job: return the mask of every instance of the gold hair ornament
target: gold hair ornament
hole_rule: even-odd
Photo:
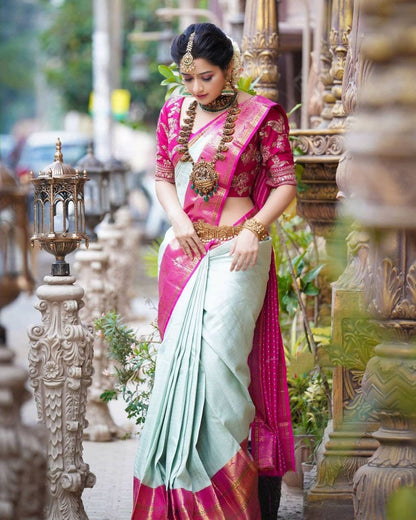
[[[194,72],[195,68],[194,60],[191,51],[192,51],[193,43],[195,35],[194,31],[190,36],[187,45],[186,52],[182,58],[180,62],[180,66],[181,72],[187,74],[191,74]]]

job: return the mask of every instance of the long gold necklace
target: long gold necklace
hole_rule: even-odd
[[[221,139],[216,152],[212,160],[208,162],[202,159],[195,163],[190,154],[189,149],[189,140],[193,127],[196,115],[197,101],[193,101],[190,105],[186,113],[186,117],[179,133],[178,141],[181,146],[178,151],[184,155],[180,158],[182,162],[191,162],[192,166],[192,171],[190,177],[192,189],[207,202],[218,189],[218,184],[219,176],[215,169],[215,164],[217,160],[225,160],[225,153],[228,149],[227,143],[232,141],[235,128],[235,122],[240,111],[237,100],[235,99],[228,111],[224,125]]]

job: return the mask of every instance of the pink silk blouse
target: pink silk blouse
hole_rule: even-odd
[[[228,195],[232,197],[245,197],[250,196],[257,174],[264,168],[268,175],[266,183],[270,188],[276,188],[282,185],[296,185],[293,156],[288,137],[289,130],[287,118],[281,106],[277,104],[271,106],[259,129],[255,132],[238,160]],[[175,149],[171,140],[177,141],[180,129],[180,111],[184,98],[179,98],[172,103],[170,99],[161,110],[157,128],[157,148],[155,180],[162,180],[175,183],[174,170],[171,151]]]

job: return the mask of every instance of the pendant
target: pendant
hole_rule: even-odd
[[[204,159],[194,164],[190,177],[191,183],[191,189],[193,189],[197,195],[202,196],[207,203],[210,197],[217,191],[219,175],[218,174],[211,163],[206,162]]]

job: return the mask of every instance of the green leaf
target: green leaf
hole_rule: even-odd
[[[303,293],[307,295],[314,296],[318,295],[319,294],[319,290],[316,286],[311,283],[308,283],[302,290]]]
[[[118,394],[115,390],[107,390],[103,392],[102,392],[100,396],[100,399],[105,402],[108,402],[112,400],[117,400]]]
[[[166,78],[171,78],[176,79],[172,70],[170,67],[162,64],[158,66],[158,70],[160,74],[164,76]]]
[[[305,282],[310,282],[316,279],[322,269],[325,265],[326,264],[322,264],[318,266],[309,271],[302,277]]]
[[[296,105],[287,113],[287,117],[290,117],[295,111],[299,109],[302,105],[301,103],[300,103]]]

